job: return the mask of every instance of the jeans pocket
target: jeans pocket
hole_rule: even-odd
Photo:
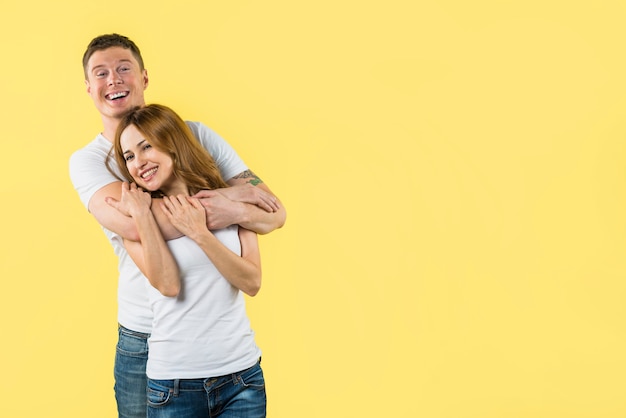
[[[141,336],[133,335],[128,335],[130,334],[120,332],[118,342],[116,348],[117,352],[123,355],[140,357],[147,356],[148,352],[148,348],[147,339]]]
[[[147,397],[147,401],[148,407],[162,407],[168,404],[171,399],[172,391],[165,387],[159,385],[149,380],[148,379]]]
[[[265,384],[263,372],[259,364],[257,364],[250,369],[245,371],[240,376],[241,381],[244,386],[248,388],[258,389],[260,390],[265,388]]]

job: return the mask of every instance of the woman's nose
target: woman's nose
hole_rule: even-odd
[[[136,167],[140,168],[145,165],[145,161],[141,156],[137,155],[136,155],[134,159],[134,164],[135,162]]]

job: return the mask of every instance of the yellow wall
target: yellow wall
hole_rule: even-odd
[[[380,416],[437,418],[626,417],[626,311],[626,122],[626,7],[622,1],[452,1],[179,1],[169,7],[153,2],[26,1],[4,1],[0,15],[0,105],[3,185],[0,252],[2,343],[0,359],[1,417],[114,417],[112,369],[116,331],[116,262],[105,237],[80,203],[68,179],[68,156],[95,136],[102,124],[82,82],[81,55],[92,36],[116,31],[134,39],[142,49],[150,77],[147,101],[170,105],[187,119],[201,120],[222,134],[282,199],[290,213],[285,228],[261,239],[264,258],[264,289],[249,304],[249,313],[263,351],[271,418]]]

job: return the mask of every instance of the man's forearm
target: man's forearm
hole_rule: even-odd
[[[279,202],[280,208],[274,212],[268,212],[253,204],[243,203],[243,208],[241,218],[238,224],[244,228],[255,232],[262,235],[269,233],[283,226],[286,220],[286,211],[283,205]]]
[[[286,211],[284,206],[264,182],[255,174],[251,170],[247,170],[228,180],[227,183],[231,186],[236,186],[253,185],[252,189],[262,190],[259,197],[249,197],[240,196],[233,199],[239,200],[242,204],[238,219],[232,224],[238,224],[242,227],[260,234],[266,234],[280,228],[285,224],[286,218]],[[273,200],[271,209],[263,201],[267,201],[267,196]],[[228,190],[220,189],[223,192],[228,194]],[[248,192],[245,188],[239,189]],[[265,210],[263,206],[267,207]]]
[[[279,201],[273,195],[269,195],[274,202],[275,210],[266,210],[251,202],[239,200],[233,200],[225,196],[224,191],[228,190],[230,192],[232,188],[206,191],[203,191],[195,195],[200,201],[204,207],[207,218],[207,227],[211,230],[215,230],[225,228],[231,225],[239,225],[246,229],[253,231],[259,234],[265,234],[283,226],[286,218],[286,213],[285,209]]]

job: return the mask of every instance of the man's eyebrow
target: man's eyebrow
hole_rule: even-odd
[[[132,61],[129,59],[122,59],[117,63],[118,65],[122,63],[131,63],[132,65]],[[96,66],[92,67],[92,71],[107,66],[104,64],[100,64],[98,65],[94,65]]]

